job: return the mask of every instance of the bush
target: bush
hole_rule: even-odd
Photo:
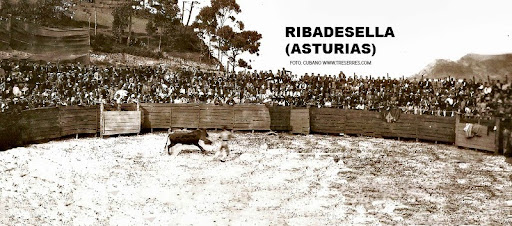
[[[117,44],[116,43],[115,39],[111,36],[103,34],[99,33],[101,34],[99,34],[95,36],[91,36],[91,46],[94,51],[110,53],[114,53],[115,52],[115,48],[113,47]]]
[[[134,46],[126,46],[126,44],[116,42],[113,36],[108,35],[104,34],[99,34],[96,36],[91,36],[91,46],[94,51],[108,53],[124,53],[136,56],[148,57],[153,58],[159,59],[163,57],[162,53],[153,51],[153,50],[142,47]]]

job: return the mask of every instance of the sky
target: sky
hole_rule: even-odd
[[[347,75],[363,75],[400,77],[414,75],[437,59],[445,59],[456,60],[469,53],[482,54],[495,54],[512,53],[512,0],[499,0],[477,1],[469,0],[437,0],[421,1],[399,0],[360,0],[356,1],[334,0],[236,0],[243,11],[235,17],[245,23],[246,30],[255,30],[262,34],[260,56],[243,55],[245,59],[250,59],[253,69],[275,71],[284,67],[296,74],[312,73],[337,75],[341,70]],[[286,38],[285,33],[286,26],[303,27],[378,27],[382,29],[392,27],[395,38]],[[285,48],[288,43],[374,43],[377,50],[375,56],[368,55],[330,54],[286,55]],[[372,61],[371,65],[331,66],[290,65],[290,61],[309,61],[311,60],[349,60]],[[201,0],[200,7],[208,5],[210,0]]]

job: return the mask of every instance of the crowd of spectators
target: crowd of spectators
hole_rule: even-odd
[[[512,88],[509,81],[489,81],[457,80],[450,78],[437,80],[429,79],[393,79],[386,77],[347,76],[342,73],[336,76],[308,74],[297,76],[285,70],[258,72],[243,72],[228,74],[205,72],[195,69],[172,70],[161,66],[106,66],[71,64],[61,65],[6,61],[1,61],[0,66],[0,111],[5,112],[17,108],[22,110],[45,107],[72,105],[94,105],[101,102],[113,104],[138,102],[149,103],[197,103],[220,104],[261,103],[279,105],[331,107],[348,109],[375,110],[399,108],[408,113],[451,116],[458,112],[463,114],[485,116],[512,116]]]

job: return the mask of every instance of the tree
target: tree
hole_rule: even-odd
[[[129,2],[132,0],[128,0],[127,7],[128,7],[127,12],[128,10],[128,15],[129,19],[128,24],[128,31],[127,46],[129,46],[131,42],[132,29],[133,21],[132,23],[133,15],[133,2]]]
[[[242,13],[240,7],[238,3],[236,3],[236,0],[211,0],[211,3],[212,7],[215,11],[216,15],[216,20],[217,18],[219,28],[225,26],[227,21],[230,20],[235,23],[236,19],[233,15],[234,14]]]
[[[208,56],[210,57],[211,42],[214,41],[214,36],[216,33],[217,25],[216,12],[214,8],[209,6],[202,8],[196,18],[196,22],[194,22],[193,27],[197,28],[203,31],[203,32],[208,38]]]
[[[240,7],[236,1],[237,0],[211,0],[211,4],[213,9],[215,10],[216,20],[218,21],[217,25],[217,29],[219,29],[226,26],[226,22],[230,21],[234,23],[236,22],[236,18],[232,15],[235,14],[241,13],[241,11]],[[221,49],[222,44],[226,42],[219,34],[218,43],[218,58],[221,63],[222,61],[222,55],[220,54],[224,53]]]
[[[11,15],[15,18],[19,18],[28,21],[45,26],[65,26],[69,24],[74,13],[71,7],[73,3],[73,0],[38,0],[34,1],[28,0],[21,0],[17,1],[9,0],[1,0],[0,15],[4,16]]]
[[[115,39],[120,43],[122,42],[122,35],[124,34],[124,30],[128,27],[129,19],[131,11],[131,4],[123,4],[113,10],[112,14],[114,18],[112,24],[112,32]]]
[[[16,16],[18,16],[32,20],[34,15],[32,11],[33,7],[32,8],[28,0],[20,0],[16,5],[14,12]]]
[[[190,21],[193,9],[194,9],[194,4],[198,4],[200,2],[196,1],[192,1],[190,6],[189,13],[187,21],[188,22],[184,25],[187,27],[189,26]]]
[[[260,42],[262,35],[255,31],[247,31],[235,32],[231,27],[225,26],[218,30],[218,32],[223,41],[221,43],[221,50],[227,54],[228,58],[228,64],[231,63],[233,72],[238,65],[237,57],[241,54],[245,52],[252,54],[256,54],[259,52]]]
[[[215,40],[218,45],[214,46],[217,50],[217,54],[219,62],[222,62],[222,54],[225,55],[225,51],[222,50],[223,43],[227,41],[223,38],[227,35],[225,34],[220,35],[219,31],[220,32],[224,32],[227,30],[221,31],[224,27],[228,26],[227,22],[237,23],[235,18],[232,14],[237,14],[241,12],[240,6],[238,4],[235,0],[211,0],[211,6],[203,8],[196,19],[196,23],[199,29],[203,29],[205,33],[209,34],[209,46],[211,49],[211,42]]]
[[[178,3],[177,5],[177,0],[162,0],[157,7],[157,12],[153,15],[152,19],[155,26],[159,35],[159,51],[161,51],[162,41],[162,36],[165,34],[174,35],[169,33],[174,32],[176,25],[180,24],[177,17],[179,10]]]
[[[140,4],[146,2],[139,0],[123,0],[123,3],[114,9],[112,13],[114,17],[113,25],[112,27],[114,36],[118,39],[119,43],[120,42],[125,29],[128,27],[127,45],[131,45],[132,33],[133,17],[137,15],[143,14],[144,11],[140,9]],[[167,1],[163,1],[164,3]]]
[[[13,7],[10,1],[11,0],[1,0],[0,5],[1,7],[0,12],[2,16],[6,16],[13,13]]]
[[[150,21],[149,19],[146,25],[146,29],[145,29],[148,36],[148,48],[150,48],[150,38],[156,33],[157,29],[157,28],[154,22],[150,18]]]
[[[238,62],[238,67],[247,68],[247,69],[251,69],[251,67],[248,62],[243,59],[239,59]]]
[[[71,3],[70,0],[37,0],[33,10],[33,16],[35,21],[41,24],[46,25],[52,25],[56,24],[65,19],[70,19],[74,12],[70,8]]]

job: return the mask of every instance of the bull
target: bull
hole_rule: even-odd
[[[171,148],[178,144],[190,145],[194,145],[198,147],[204,155],[205,153],[206,155],[206,151],[199,143],[200,139],[201,140],[205,143],[204,144],[210,145],[213,143],[207,137],[209,136],[205,129],[199,129],[201,130],[189,131],[178,131],[169,133],[168,138],[166,142],[165,147],[167,147],[167,151],[169,155],[172,155]],[[166,144],[169,142],[169,145]]]

